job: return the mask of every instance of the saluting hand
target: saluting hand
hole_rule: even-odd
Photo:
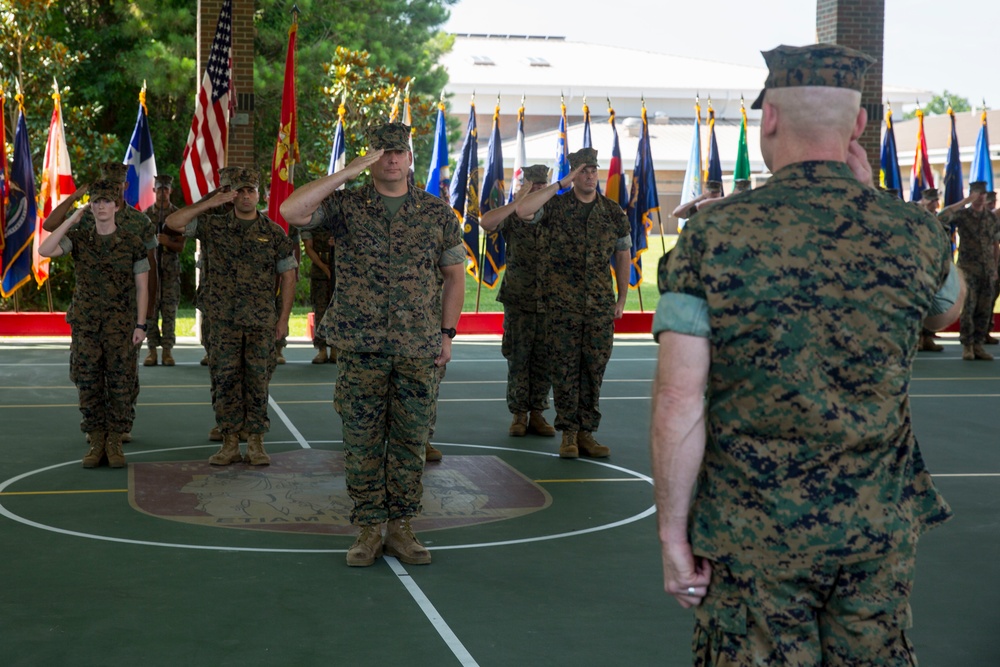
[[[359,156],[355,158],[347,165],[347,169],[352,171],[352,173],[360,174],[372,164],[378,161],[384,153],[383,149],[370,151],[364,155]]]
[[[865,150],[856,139],[850,142],[846,161],[849,167],[859,182],[870,187],[874,187],[872,171]]]

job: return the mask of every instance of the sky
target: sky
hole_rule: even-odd
[[[816,42],[816,0],[712,0],[704,3],[687,0],[574,0],[566,3],[547,0],[460,0],[451,9],[451,17],[444,27],[448,32],[550,35],[580,41],[764,67],[760,52],[781,44],[800,45]],[[1000,108],[1000,78],[992,67],[1000,22],[1000,3],[977,0],[885,0],[885,44],[883,80],[884,84],[928,90],[938,94],[946,90],[967,99],[976,108],[985,100],[987,108]]]

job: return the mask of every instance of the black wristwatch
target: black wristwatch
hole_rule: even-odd
[[[143,331],[147,331],[147,324],[143,323],[141,324],[137,323],[135,328],[143,330]]]
[[[441,328],[441,333],[446,335],[452,339],[456,336],[457,332],[456,328]]]

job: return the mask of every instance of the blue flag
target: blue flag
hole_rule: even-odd
[[[642,130],[637,151],[628,205],[626,211],[630,223],[632,242],[631,252],[632,260],[629,282],[630,288],[635,289],[642,283],[642,267],[641,256],[647,249],[647,236],[652,227],[652,217],[659,210],[658,195],[651,151],[646,109],[643,103],[642,112]]]
[[[12,163],[8,182],[9,194],[4,233],[4,245],[2,253],[2,277],[0,281],[0,295],[6,298],[12,295],[32,278],[32,243],[37,215],[34,176],[26,122],[22,106],[19,114],[15,132]]]
[[[988,192],[994,191],[994,187],[992,163],[989,153],[989,141],[987,123],[987,113],[984,109],[981,116],[981,127],[977,137],[975,149],[972,160],[969,179],[970,183],[981,181],[986,182]]]
[[[461,152],[456,164],[456,168],[450,192],[450,204],[462,224],[463,239],[469,263],[466,271],[478,281],[479,275],[478,257],[479,239],[479,223],[478,138],[474,101],[471,105],[467,128]]]
[[[569,153],[567,138],[566,108],[564,102],[561,105],[561,115],[558,128],[556,159],[555,169],[553,169],[551,184],[559,181],[569,174],[570,170],[569,161],[568,157]],[[558,194],[562,194],[569,191],[570,187],[559,190]]]
[[[721,184],[723,179],[720,155],[716,138],[715,127],[715,113],[709,100],[708,115],[709,136],[708,145],[707,168],[706,170],[705,181],[716,181]],[[724,196],[724,187],[719,193]]]
[[[950,117],[951,129],[943,179],[943,203],[945,207],[952,205],[964,199],[964,189],[962,168],[954,112],[950,106],[947,111]]]
[[[902,200],[901,173],[898,164],[898,159],[893,127],[891,119],[892,113],[890,108],[886,114],[886,130],[883,136],[883,141],[880,159],[880,184],[883,189],[895,189]]]
[[[346,165],[346,143],[344,131],[344,118],[346,111],[344,104],[340,103],[338,110],[338,121],[335,128],[335,132],[328,169],[328,176],[343,169]]]
[[[444,102],[439,102],[434,139],[434,146],[425,190],[432,195],[448,199],[447,183],[449,176],[449,161],[445,107]],[[443,190],[442,183],[446,186]]]
[[[492,130],[488,147],[488,153],[482,187],[483,196],[479,206],[481,214],[505,205],[505,194],[504,171],[502,152],[502,142],[499,126],[499,117],[500,109],[499,104],[495,108],[492,125]],[[485,247],[485,261],[482,268],[482,283],[493,289],[499,278],[499,272],[505,268],[505,241],[499,231],[486,234]]]
[[[145,106],[145,88],[140,92],[140,102],[136,124],[125,155],[124,164],[128,165],[126,180],[125,201],[130,205],[142,211],[153,205],[155,201],[155,179],[157,172],[154,153]]]

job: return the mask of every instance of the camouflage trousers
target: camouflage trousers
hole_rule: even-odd
[[[545,314],[526,311],[504,304],[503,334],[501,350],[508,363],[507,403],[510,413],[523,413],[535,410],[542,411],[549,408],[548,394],[551,386],[547,367],[549,352],[545,338]]]
[[[130,431],[134,414],[133,401],[138,392],[135,376],[128,369],[136,363],[138,348],[131,343],[132,331],[112,330],[107,325],[97,332],[79,332],[73,328],[70,351],[70,378],[78,388],[79,406],[82,415],[81,428],[82,432],[103,431],[115,433],[125,433]]]
[[[180,264],[176,253],[162,253],[159,266],[160,276],[159,288],[160,292],[152,317],[148,320],[147,345],[151,347],[161,347],[165,349],[172,349],[176,342],[176,318],[180,297]],[[159,325],[162,318],[162,327]]]
[[[214,386],[214,408],[217,426],[223,435],[236,434],[242,431],[250,433],[266,433],[269,429],[268,406],[268,387],[275,365],[275,343],[273,330],[257,328],[253,329],[226,326],[215,323],[209,357],[209,364]]]
[[[356,525],[370,525],[393,519],[414,516],[420,513],[425,450],[435,403],[436,369],[432,358],[410,358],[340,350],[338,360],[338,376],[335,388],[334,405],[343,422],[346,479],[348,492],[354,503],[350,521]]]
[[[314,347],[318,348],[327,346],[326,340],[321,337],[318,332],[320,323],[321,323],[329,305],[332,295],[332,282],[326,278],[310,277],[310,294],[313,307],[314,319],[314,326],[313,343]]]
[[[438,401],[440,386],[445,376],[447,366],[434,366],[433,393],[433,401],[431,418],[429,422],[428,437],[428,443],[434,435],[436,428]]]
[[[546,313],[546,330],[550,375],[556,412],[555,428],[564,431],[597,431],[602,415],[598,409],[599,399],[604,373],[612,351],[614,331],[613,314],[585,314],[560,311]]]
[[[988,275],[970,271],[964,274],[967,288],[967,292],[960,316],[960,337],[962,345],[972,345],[985,342],[992,326],[993,310],[993,294],[994,286]]]
[[[908,599],[912,589],[915,563],[915,548],[911,545],[890,552],[889,556],[847,564],[832,563],[803,569],[714,563],[707,598],[696,608],[693,646],[695,666],[746,667],[761,665],[916,666],[914,651],[905,633],[912,625]]]
[[[216,385],[215,374],[211,372],[211,325],[208,316],[202,311],[200,330],[200,335],[202,344],[205,350],[205,354],[209,358],[210,378],[210,390],[211,402],[214,410],[216,399]]]

